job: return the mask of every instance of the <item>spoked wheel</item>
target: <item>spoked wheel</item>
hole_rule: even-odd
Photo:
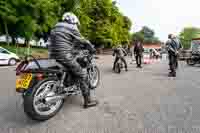
[[[56,93],[54,88],[56,87],[56,81],[52,79],[48,79],[43,81],[37,85],[36,86],[31,94],[27,95],[24,96],[24,110],[25,112],[31,119],[41,121],[47,120],[54,116],[61,108],[63,104],[64,100],[57,100],[53,102],[48,102],[46,101],[47,97],[55,96],[55,92]]]
[[[97,66],[95,66],[90,70],[89,74],[90,80],[90,85],[92,89],[97,88],[100,82],[100,72]]]

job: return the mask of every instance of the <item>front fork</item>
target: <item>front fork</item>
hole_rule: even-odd
[[[88,75],[90,80],[91,79],[94,71],[95,67],[94,65],[91,65],[88,70]]]
[[[64,72],[62,76],[60,81],[59,85],[62,89],[64,87],[64,83],[66,76],[66,72]]]

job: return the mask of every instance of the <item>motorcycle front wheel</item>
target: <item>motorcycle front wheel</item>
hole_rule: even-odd
[[[96,66],[94,66],[91,70],[90,68],[89,75],[90,83],[90,87],[93,89],[98,87],[100,83],[100,72],[98,67]]]
[[[52,103],[47,103],[45,100],[45,98],[55,95],[56,91],[52,89],[54,88],[56,84],[56,80],[53,78],[49,78],[39,82],[34,88],[33,86],[33,90],[31,93],[27,94],[23,97],[24,99],[24,111],[27,115],[30,118],[34,120],[40,121],[44,121],[49,119],[56,115],[62,107],[64,102],[64,100],[59,100]]]

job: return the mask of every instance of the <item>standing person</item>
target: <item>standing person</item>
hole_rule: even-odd
[[[115,60],[113,66],[113,71],[115,68],[116,64],[119,59],[121,59],[125,66],[125,70],[128,71],[127,64],[125,59],[124,56],[127,56],[127,52],[123,49],[121,45],[118,46],[118,47],[113,50],[113,56],[115,56],[116,54]]]
[[[127,55],[129,55],[129,48],[128,44],[126,45],[124,45],[123,49],[125,50]]]
[[[128,44],[126,50],[127,48],[126,52],[127,51],[128,58],[129,56],[131,61],[130,64],[132,64],[133,60],[132,56],[133,57],[132,55],[131,46],[132,45]]]
[[[131,44],[129,49],[130,53],[131,62],[129,63],[132,64],[133,63],[135,59],[134,58],[134,52],[133,47],[134,49],[133,44]]]
[[[130,57],[131,55],[131,45],[129,43],[127,50],[128,48],[128,53]]]
[[[134,47],[134,53],[136,60],[137,66],[138,68],[142,68],[141,63],[142,65],[142,57],[144,50],[143,45],[141,40],[139,41],[137,41]]]
[[[153,59],[154,57],[153,49],[150,49],[150,59]]]
[[[78,27],[80,23],[76,15],[71,12],[68,12],[64,14],[62,18],[62,22],[58,22],[53,28],[51,32],[50,39],[51,42],[48,48],[50,58],[55,60],[65,66],[65,67],[70,69],[70,72],[75,75],[80,79],[81,83],[81,89],[84,100],[84,104],[83,107],[86,108],[90,107],[95,106],[98,104],[98,100],[92,100],[90,95],[89,80],[87,76],[87,71],[80,66],[76,59],[77,59],[73,52],[75,47],[76,46],[80,44],[87,45],[90,50],[88,51],[92,52],[92,53],[96,51],[89,41],[84,39],[81,35],[79,31]]]
[[[171,33],[170,35],[169,33],[168,38],[169,39],[166,44],[169,58],[169,66],[171,71],[170,71],[168,76],[171,77],[176,77],[176,69],[178,62],[177,64],[178,60],[177,62],[178,53],[179,45],[175,39],[175,38]]]
[[[178,63],[179,53],[182,48],[182,46],[181,42],[178,37],[174,36],[173,35],[173,40],[176,42],[177,46],[178,52],[176,60],[176,70],[178,68],[179,64]]]

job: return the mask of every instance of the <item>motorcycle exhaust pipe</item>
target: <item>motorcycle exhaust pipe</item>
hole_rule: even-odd
[[[45,103],[49,104],[54,103],[65,98],[65,95],[61,95],[59,96],[55,96],[47,97],[43,100],[45,100]]]

